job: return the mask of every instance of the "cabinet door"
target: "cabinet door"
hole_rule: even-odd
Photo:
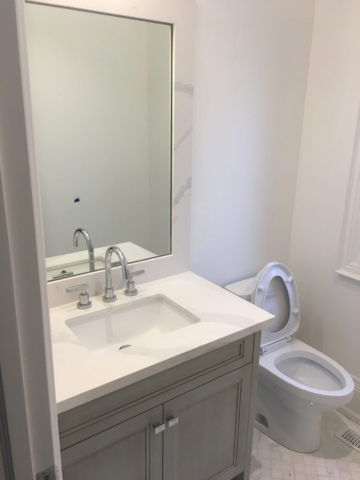
[[[162,480],[162,461],[163,433],[156,433],[154,426],[158,422],[163,424],[163,407],[159,406],[124,422],[62,451],[63,480],[103,480],[107,479],[130,480]]]
[[[214,479],[229,480],[244,471],[248,421],[251,369],[249,365],[217,379],[165,403],[165,421],[166,425],[164,447],[164,480],[207,480]]]

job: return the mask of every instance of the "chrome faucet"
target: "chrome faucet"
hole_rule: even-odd
[[[87,246],[89,258],[89,267],[90,271],[95,271],[95,265],[94,248],[92,240],[87,230],[80,228],[79,228],[75,230],[73,239],[73,243],[74,247],[78,247],[78,243],[79,235],[81,234],[84,236]]]
[[[124,254],[120,248],[116,246],[112,246],[107,249],[105,257],[105,261],[106,283],[105,293],[103,296],[103,301],[107,303],[116,301],[116,297],[112,283],[112,268],[111,259],[113,252],[118,256],[122,269],[123,277],[127,283],[127,287],[123,293],[128,296],[132,296],[137,295],[138,291],[135,287],[135,283],[132,279],[133,276],[139,275],[145,273],[144,269],[139,271],[130,273],[127,260]]]

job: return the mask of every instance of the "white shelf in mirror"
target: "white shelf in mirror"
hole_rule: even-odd
[[[60,274],[60,272],[64,270],[73,272],[73,276],[89,272],[88,251],[83,249],[82,251],[46,258],[46,268],[47,280],[50,281],[55,280],[52,276]],[[131,242],[126,242],[118,244],[114,244],[123,251],[129,263],[157,257],[155,253],[149,251]],[[100,247],[94,249],[95,263],[96,270],[105,268],[105,254],[110,245],[108,246]]]

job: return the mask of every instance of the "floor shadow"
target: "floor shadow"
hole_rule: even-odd
[[[346,419],[341,414],[336,411],[331,411],[322,413],[321,430],[321,445],[319,449],[311,455],[313,456],[328,459],[338,459],[346,457],[356,451],[354,450],[336,437],[335,436],[336,432],[346,425]]]

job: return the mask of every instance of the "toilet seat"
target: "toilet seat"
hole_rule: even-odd
[[[275,325],[262,331],[261,342],[261,353],[269,352],[283,347],[294,338],[299,327],[300,323],[300,309],[299,296],[296,284],[291,272],[285,265],[275,262],[270,263],[258,274],[256,286],[253,293],[252,302],[257,306],[275,315],[277,318]]]
[[[279,350],[260,356],[260,370],[266,371],[268,377],[279,387],[291,394],[308,402],[322,404],[324,407],[335,408],[340,404],[344,404],[351,400],[353,395],[354,385],[353,380],[349,373],[335,361],[313,348],[297,339],[295,339],[289,344]],[[310,367],[309,376],[306,380],[300,378],[302,368],[305,368]],[[315,388],[316,383],[319,388]]]

